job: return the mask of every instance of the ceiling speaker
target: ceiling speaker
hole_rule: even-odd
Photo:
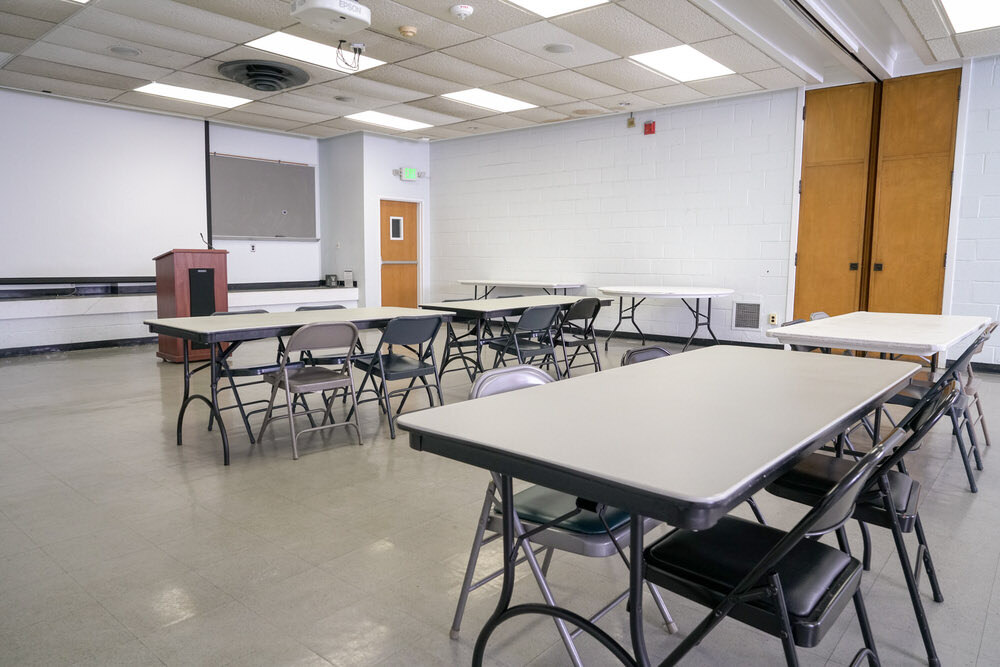
[[[218,70],[220,74],[241,84],[259,91],[274,92],[301,85],[309,81],[309,75],[297,67],[283,63],[271,61],[245,60],[238,60],[224,63],[218,66]]]

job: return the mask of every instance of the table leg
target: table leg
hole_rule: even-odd
[[[177,421],[177,446],[182,445],[182,428],[184,416],[190,403],[196,400],[200,400],[208,405],[213,420],[218,422],[219,430],[223,443],[225,465],[229,465],[230,459],[227,433],[218,407],[217,394],[220,368],[217,343],[210,344],[210,362],[191,371],[190,366],[188,343],[185,339],[183,349],[184,383],[184,394]],[[211,374],[210,385],[210,398],[200,394],[190,394],[190,380],[192,375],[205,367],[209,368]]]
[[[512,479],[509,475],[500,474],[500,487],[502,514],[502,542],[504,554],[502,588],[494,611],[477,638],[474,648],[473,665],[482,665],[487,640],[490,632],[499,622],[502,616],[509,607],[512,596],[515,575],[516,553],[513,549],[514,545],[514,517]]]
[[[645,644],[643,631],[642,608],[645,578],[645,566],[643,554],[643,542],[644,538],[643,529],[644,522],[642,517],[631,513],[630,520],[629,615],[630,632],[635,662],[639,667],[648,667],[649,661]]]
[[[184,387],[182,402],[178,415],[176,431],[177,439],[177,446],[182,446],[182,432],[183,418],[187,407],[191,399],[190,394],[190,379],[191,375],[189,357],[189,342],[182,339]]]
[[[937,369],[939,361],[939,353],[935,353],[931,356],[930,367],[930,373],[934,373]]]
[[[682,351],[686,351],[689,346],[693,341],[697,333],[702,326],[706,327],[714,342],[718,344],[719,342],[711,327],[711,298],[707,298],[707,311],[703,314],[700,309],[701,298],[696,298],[694,307],[693,308],[687,299],[682,299],[682,303],[686,306],[691,313],[694,319],[694,328]]]
[[[632,321],[632,325],[641,337],[641,344],[645,345],[646,342],[645,335],[636,323],[634,314],[638,306],[645,302],[645,297],[641,298],[637,301],[635,297],[631,297],[631,304],[628,308],[624,306],[624,296],[619,297],[619,311],[618,322],[608,336],[605,342],[605,351],[608,352],[608,345],[611,339],[621,326],[625,320]]]
[[[218,345],[214,343],[210,345],[210,360],[211,364],[210,369],[211,376],[210,383],[210,408],[218,424],[219,432],[222,439],[224,454],[224,465],[230,465],[230,457],[227,432],[218,407],[218,398],[217,393],[219,376],[218,351]]]

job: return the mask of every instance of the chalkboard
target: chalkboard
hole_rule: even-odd
[[[216,155],[210,157],[212,233],[215,238],[285,238],[291,240],[316,240],[315,195],[315,168],[310,166]]]

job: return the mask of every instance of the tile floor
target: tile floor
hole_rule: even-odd
[[[233,452],[231,467],[223,467],[218,435],[206,431],[206,409],[195,404],[184,427],[185,446],[175,446],[174,432],[181,387],[180,367],[155,361],[152,346],[0,359],[0,665],[467,665],[478,629],[492,610],[499,584],[495,582],[472,594],[460,640],[449,640],[448,631],[487,477],[484,472],[409,449],[405,436],[392,442],[374,404],[362,407],[363,448],[344,432],[302,438],[300,461],[292,461],[287,433],[281,425],[252,448],[231,412],[227,413]],[[923,516],[947,601],[932,603],[924,581],[925,601],[943,665],[1000,664],[1000,586],[995,585],[1000,555],[1000,491],[993,452],[987,452],[978,495],[970,494],[947,429],[942,425],[913,457],[911,472],[924,484]],[[875,530],[875,561],[863,584],[884,665],[922,664],[925,657],[889,534]],[[558,602],[589,614],[626,587],[624,567],[615,559],[596,560],[557,555],[549,575]],[[568,661],[551,622],[527,618],[505,624],[490,642],[490,665],[566,665]],[[694,665],[782,665],[779,641],[728,620],[684,663]],[[861,642],[852,610],[848,610],[818,648],[800,652],[803,665],[846,665]],[[664,656],[701,617],[703,610],[668,593],[665,597],[682,633],[668,637],[649,612],[646,633],[651,656]],[[787,528],[801,515],[801,508],[762,493],[757,497],[769,521]],[[1000,430],[1000,378],[985,376],[984,400]],[[465,400],[469,381],[458,373],[446,375],[446,402]],[[585,636],[578,643],[587,664],[607,665],[612,658]],[[626,638],[626,614],[619,608],[600,623],[613,637]],[[532,580],[521,574],[515,600],[540,600]],[[270,355],[269,345],[255,342],[240,353]],[[607,357],[613,365],[626,347],[618,342]],[[481,563],[497,566],[498,553],[488,550]],[[651,438],[670,437],[667,425]]]

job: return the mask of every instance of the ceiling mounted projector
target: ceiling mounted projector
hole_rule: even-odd
[[[291,6],[291,16],[304,24],[340,35],[347,35],[360,31],[369,27],[371,23],[371,10],[353,0],[293,0]]]

